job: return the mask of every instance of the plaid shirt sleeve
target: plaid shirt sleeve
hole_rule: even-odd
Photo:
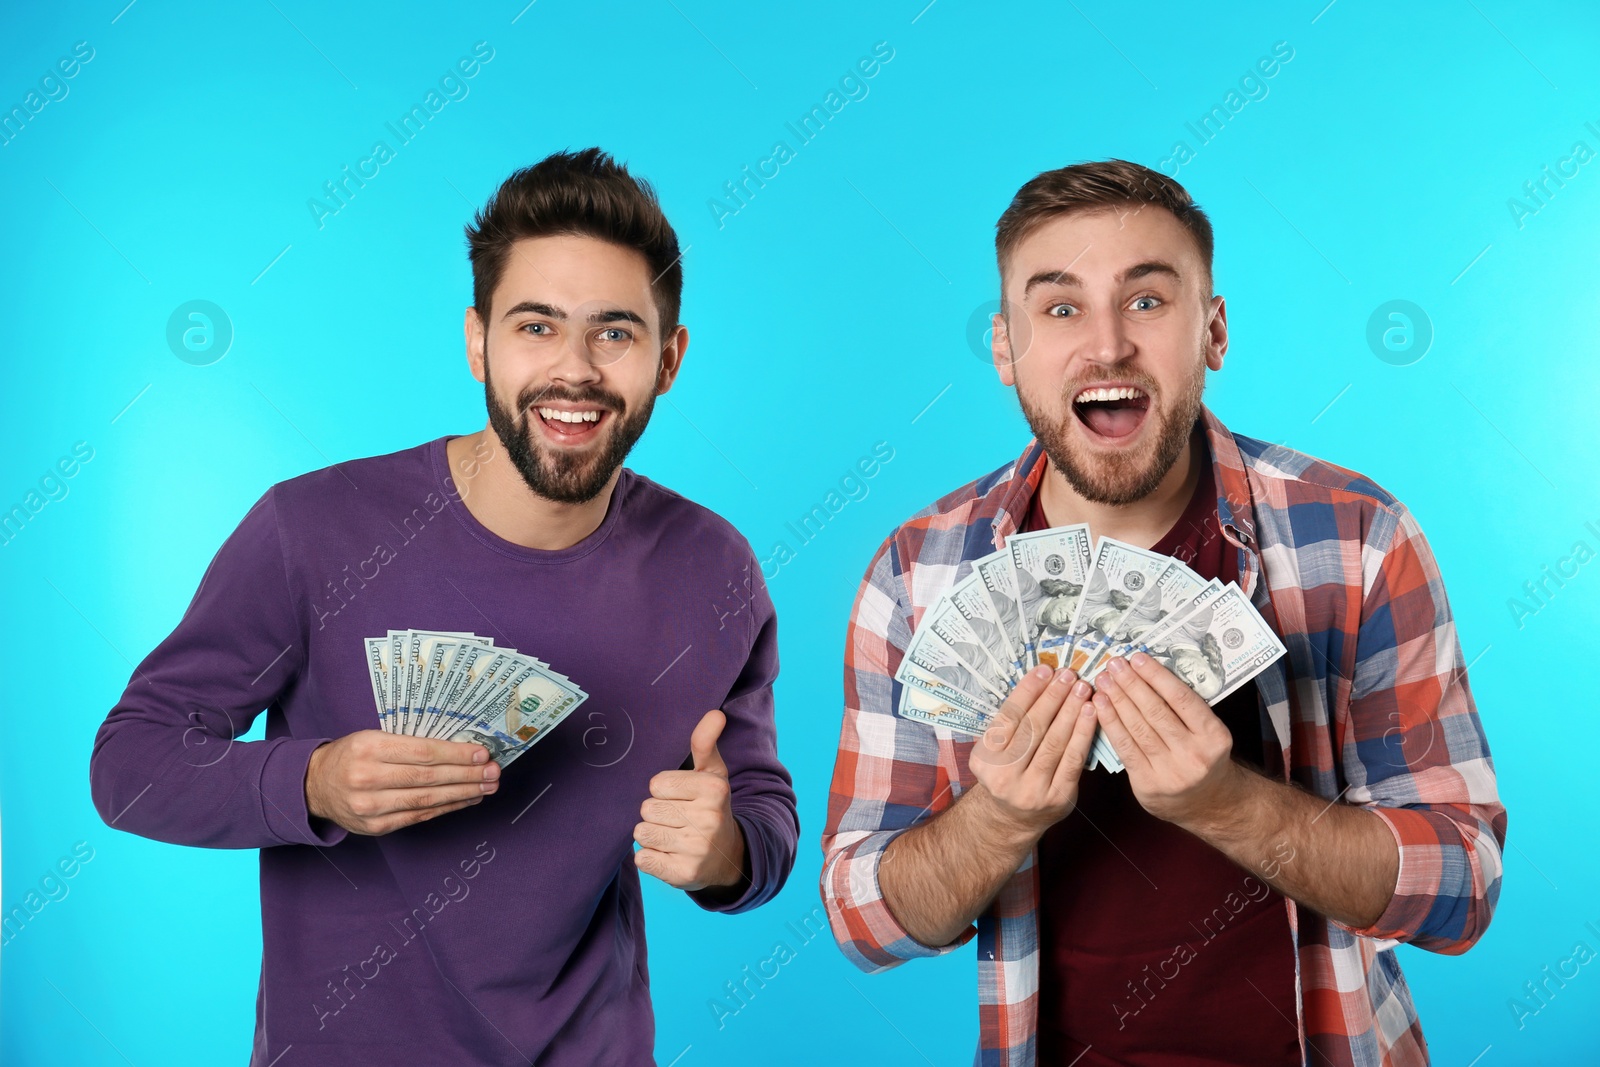
[[[1399,872],[1391,903],[1372,926],[1350,931],[1361,936],[1392,939],[1450,955],[1466,951],[1486,930],[1499,894],[1506,821],[1487,744],[1468,685],[1457,633],[1436,562],[1419,526],[1404,506],[1396,503],[1377,513],[1371,535],[1362,547],[1363,594],[1349,707],[1342,748],[1350,802],[1365,806],[1385,821],[1399,846]]]
[[[940,739],[932,727],[899,717],[893,709],[899,685],[893,679],[912,631],[901,593],[907,588],[895,539],[891,536],[877,551],[858,592],[847,628],[844,677],[844,716],[822,843],[825,858],[820,880],[821,893],[836,942],[850,962],[872,974],[914,958],[941,955],[962,946],[977,933],[971,926],[950,945],[935,947],[920,943],[903,928],[883,901],[878,872],[887,846],[896,836],[947,807],[953,801],[954,749],[949,739]]]

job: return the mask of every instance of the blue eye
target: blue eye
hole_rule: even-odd
[[[625,330],[618,328],[608,328],[602,331],[602,339],[606,340],[619,341],[630,339],[630,335]]]
[[[1135,299],[1135,304],[1142,302],[1152,302],[1159,305],[1161,302],[1160,298],[1153,296],[1144,296]]]
[[[1056,317],[1071,317],[1064,315],[1058,315],[1057,311],[1064,309],[1073,310],[1072,305],[1063,303],[1051,306],[1046,311],[1047,316]]]

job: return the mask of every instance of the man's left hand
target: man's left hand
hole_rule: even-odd
[[[1144,652],[1136,652],[1131,661],[1115,656],[1095,678],[1097,719],[1125,766],[1135,796],[1148,813],[1192,831],[1228,811],[1242,770],[1231,759],[1232,734],[1201,697],[1165,667]]]
[[[726,721],[723,711],[713,709],[702,718],[690,737],[693,770],[669,770],[656,774],[650,781],[650,797],[641,804],[641,818],[632,835],[641,846],[634,855],[637,868],[673,886],[688,891],[736,886],[743,880],[746,848],[743,833],[732,812],[729,773],[716,745]]]

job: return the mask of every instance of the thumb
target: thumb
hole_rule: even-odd
[[[717,748],[717,742],[726,723],[726,717],[720,709],[713,709],[704,715],[691,735],[690,744],[694,770],[708,772],[728,778],[728,770]]]

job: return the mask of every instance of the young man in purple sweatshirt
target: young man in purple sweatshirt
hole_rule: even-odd
[[[260,848],[263,950],[252,1065],[338,1063],[651,1064],[653,1036],[639,870],[685,890],[705,910],[740,913],[778,893],[793,865],[798,826],[790,776],[777,758],[772,691],[778,668],[775,612],[748,542],[723,518],[621,465],[680,369],[689,336],[677,319],[683,278],[677,240],[651,189],[597,149],[557,154],[508,178],[468,230],[475,300],[464,316],[467,359],[489,407],[486,429],[315,471],[269,487],[218,551],[179,626],[144,659],[96,737],[91,764],[92,798],[109,825],[158,840],[216,848]],[[502,770],[483,745],[380,731],[363,639],[406,628],[474,633],[544,660],[589,694],[580,707]],[[265,740],[237,740],[265,708]]]

